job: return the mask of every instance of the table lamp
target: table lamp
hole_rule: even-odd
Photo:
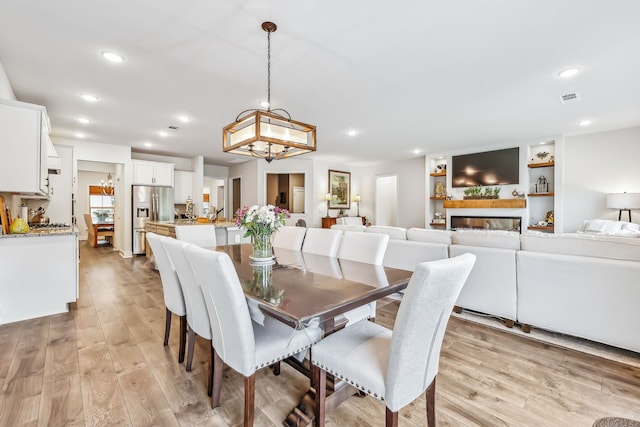
[[[326,217],[329,217],[329,203],[331,199],[331,195],[330,193],[326,193],[324,197],[325,202],[326,200],[327,206],[327,210]]]
[[[357,205],[357,214],[358,218],[360,216],[359,211],[359,207],[361,199],[361,198],[360,194],[356,194],[353,199],[354,203],[355,201]]]
[[[631,222],[631,209],[640,209],[640,193],[624,193],[615,193],[607,195],[607,208],[612,209],[619,209],[619,214],[618,219],[620,222],[622,213],[624,211],[628,212],[629,222]]]

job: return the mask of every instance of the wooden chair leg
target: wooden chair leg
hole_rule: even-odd
[[[212,396],[213,389],[214,369],[214,359],[215,359],[213,347],[211,345],[210,347],[210,361],[209,370],[208,387],[207,392],[208,390],[208,396]]]
[[[186,371],[191,373],[192,369],[192,365],[194,352],[195,342],[195,333],[193,329],[189,328],[188,343],[187,356]]]
[[[386,427],[397,427],[398,425],[398,411],[395,412],[391,411],[387,406],[386,411],[386,416],[385,423]]]
[[[213,380],[211,400],[213,409],[217,408],[219,405],[221,391],[221,387],[223,371],[223,361],[212,346],[213,352]]]
[[[183,363],[185,354],[186,338],[187,322],[186,315],[180,317],[180,335],[179,352],[178,359],[179,363]]]
[[[244,378],[245,403],[244,406],[244,427],[253,427],[254,411],[255,383],[256,373],[252,375]]]
[[[166,307],[166,314],[165,329],[164,342],[164,346],[167,346],[169,341],[171,322],[171,318],[172,314],[170,310]]]
[[[315,427],[322,427],[325,425],[326,409],[326,371],[312,364],[313,383],[315,387]]]
[[[426,409],[427,423],[427,427],[436,427],[435,421],[436,417],[435,416],[435,399],[436,381],[435,377],[432,382],[429,386],[426,391]]]
[[[279,362],[273,363],[275,364],[270,365],[271,370],[272,368],[273,373],[275,376],[279,376],[281,372],[281,363]]]

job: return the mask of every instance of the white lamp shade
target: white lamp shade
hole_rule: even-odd
[[[607,194],[607,208],[614,209],[640,209],[640,193],[616,193],[612,194]]]

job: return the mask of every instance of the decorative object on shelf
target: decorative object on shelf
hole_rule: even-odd
[[[437,197],[444,197],[446,196],[446,192],[444,184],[441,180],[440,180],[435,183],[434,190],[434,195]]]
[[[538,152],[536,155],[537,158],[541,160],[539,161],[544,161],[547,156],[549,156],[549,152],[544,151],[542,152]]]
[[[545,219],[548,225],[552,225],[554,222],[554,212],[553,210],[546,212],[546,216]]]
[[[102,193],[105,195],[114,195],[114,186],[113,182],[112,175],[111,173],[108,173],[106,182],[105,180],[101,180],[100,185],[102,189]]]
[[[481,186],[474,186],[468,188],[464,190],[463,200],[476,200],[495,199],[499,199],[500,187],[488,187],[484,188]]]
[[[535,192],[538,193],[548,193],[549,191],[549,184],[545,176],[541,175],[537,180],[535,186]]]
[[[618,193],[608,194],[606,200],[607,208],[612,209],[619,209],[618,221],[620,221],[623,210],[624,211],[628,212],[629,222],[631,222],[631,209],[640,209],[640,193]]]
[[[255,205],[249,208],[246,206],[236,212],[236,224],[246,230],[244,237],[251,237],[253,244],[253,257],[254,261],[268,260],[272,259],[273,255],[271,244],[271,234],[285,224],[285,219],[290,218],[290,215],[288,211],[272,205],[260,206]]]
[[[264,159],[268,162],[310,152],[316,151],[316,126],[292,120],[290,114],[284,109],[271,109],[271,43],[271,34],[277,30],[276,24],[272,22],[263,22],[262,29],[267,32],[267,101],[266,110],[256,109],[250,109],[240,112],[234,122],[223,128],[223,151],[235,154],[246,155]]]
[[[518,192],[518,190],[514,188],[514,189],[511,194],[512,194],[513,198],[525,199],[525,193],[523,192]]]
[[[333,170],[328,170],[329,194],[330,194],[329,209],[350,209],[350,173]]]
[[[444,214],[440,212],[434,212],[434,217],[432,221],[435,224],[444,224],[446,223],[446,219],[444,218]]]
[[[438,164],[440,165],[436,165],[435,171],[433,172],[437,174],[446,173],[446,164]]]
[[[354,202],[356,202],[357,208],[357,215],[355,216],[360,216],[359,211],[359,207],[361,200],[361,198],[360,194],[356,194],[353,199]]]

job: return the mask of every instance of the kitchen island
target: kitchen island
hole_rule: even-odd
[[[9,323],[68,311],[68,304],[76,301],[78,296],[78,236],[77,229],[69,228],[49,230],[35,230],[29,233],[0,235],[0,324]]]
[[[188,220],[176,220],[172,221],[146,221],[145,231],[175,238],[175,227],[178,225],[199,226],[206,225],[215,225],[216,229],[216,241],[217,245],[229,245],[245,243],[250,243],[250,239],[242,237],[244,233],[234,222],[226,221],[217,221],[213,223]],[[146,245],[146,256],[150,258],[151,252],[149,245]]]

